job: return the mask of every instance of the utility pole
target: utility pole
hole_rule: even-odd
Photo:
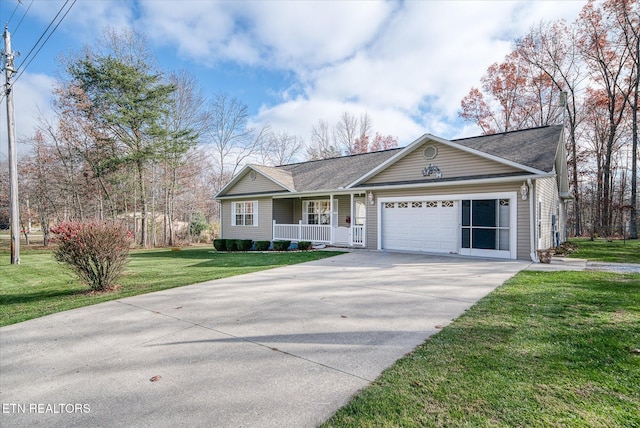
[[[20,242],[18,192],[17,161],[17,153],[15,139],[15,124],[11,77],[15,73],[14,62],[14,55],[11,49],[11,42],[10,35],[7,24],[4,31],[4,42],[5,72],[6,78],[5,91],[7,110],[8,138],[9,177],[10,183],[10,226],[11,248],[11,264],[20,264]]]

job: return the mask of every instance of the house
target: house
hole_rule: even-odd
[[[426,134],[405,147],[381,151],[279,166],[247,165],[214,197],[221,203],[221,237],[234,239],[311,241],[315,243],[380,250],[412,251],[514,259],[530,259],[537,262],[539,252],[556,246],[566,240],[564,200],[570,199],[565,145],[562,140],[562,126],[544,126],[530,129],[452,140]]]

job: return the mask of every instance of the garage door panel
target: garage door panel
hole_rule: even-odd
[[[441,201],[434,205],[434,201],[424,202],[413,204],[420,201],[413,201],[401,209],[398,203],[391,205],[383,204],[382,211],[381,231],[382,235],[382,248],[388,249],[435,252],[457,252],[457,239],[458,218],[456,205],[443,207]]]

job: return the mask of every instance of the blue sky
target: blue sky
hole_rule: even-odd
[[[186,69],[197,78],[205,94],[211,96],[222,90],[248,104],[253,124],[269,123],[273,130],[298,135],[307,141],[313,126],[320,118],[334,124],[342,112],[357,114],[368,113],[375,131],[396,136],[404,146],[426,132],[446,138],[454,138],[480,134],[475,126],[463,123],[457,115],[461,98],[474,86],[479,86],[481,76],[492,63],[502,60],[510,50],[511,42],[541,20],[575,19],[586,1],[331,1],[77,0],[64,20],[15,84],[16,133],[18,141],[32,136],[39,116],[50,116],[51,88],[59,68],[55,60],[57,55],[77,51],[85,44],[93,45],[107,25],[116,29],[129,27],[146,35],[163,71]],[[23,55],[15,60],[18,67],[65,1],[53,0],[1,0],[0,5],[0,22],[4,25],[9,21],[13,50]],[[7,150],[6,106],[3,99],[0,109],[0,158],[5,158]],[[25,152],[29,148],[21,142],[18,151]]]

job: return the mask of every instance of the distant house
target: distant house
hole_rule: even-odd
[[[279,166],[247,165],[215,197],[221,204],[221,237],[235,239],[309,241],[331,245],[383,250],[446,253],[485,257],[538,260],[538,251],[553,247],[566,240],[564,199],[569,199],[566,153],[560,126],[548,126],[516,131],[450,141],[427,133],[405,147],[382,151]]]

